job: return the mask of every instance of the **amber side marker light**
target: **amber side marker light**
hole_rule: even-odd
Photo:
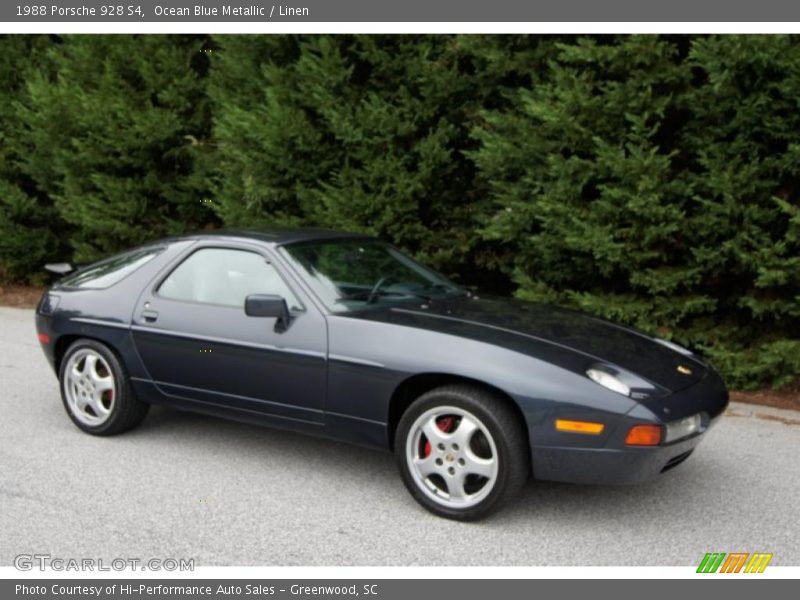
[[[39,341],[44,344],[49,344],[51,340],[49,336],[48,335],[43,333],[39,333],[38,336]]]
[[[604,424],[600,423],[557,419],[555,425],[557,430],[560,431],[598,435],[604,430]]]
[[[656,446],[661,442],[662,432],[662,428],[657,425],[636,425],[631,428],[628,433],[625,440],[625,445],[648,446]]]

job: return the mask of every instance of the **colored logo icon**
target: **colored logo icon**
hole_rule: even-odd
[[[696,572],[699,573],[763,573],[773,556],[773,553],[706,553],[699,565]]]

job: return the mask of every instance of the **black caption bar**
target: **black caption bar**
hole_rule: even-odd
[[[724,597],[728,600],[753,597],[757,594],[778,597],[784,591],[787,596],[797,583],[791,580],[769,579],[719,579],[712,583],[701,578],[690,580],[421,580],[408,579],[380,580],[202,580],[185,579],[139,580],[105,579],[84,580],[66,579],[50,579],[0,580],[0,597],[9,600],[85,600],[91,598],[103,600],[166,600],[176,598],[183,600],[219,600],[235,598],[314,599],[322,598],[380,600],[419,600],[453,598],[464,600],[495,598],[541,598],[578,599],[614,597],[646,597],[650,600],[672,600],[676,597],[693,596],[700,593]]]
[[[289,0],[284,3],[175,0],[59,0],[37,1],[4,0],[0,5],[0,21],[37,22],[284,22],[296,21],[317,22],[800,22],[800,3],[780,0],[672,0],[665,2],[658,0]]]

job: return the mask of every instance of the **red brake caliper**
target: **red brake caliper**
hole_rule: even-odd
[[[454,423],[454,416],[445,416],[437,419],[437,425],[440,430],[444,432],[448,432],[451,431]],[[431,449],[431,443],[427,439],[424,448],[424,458],[430,455]]]

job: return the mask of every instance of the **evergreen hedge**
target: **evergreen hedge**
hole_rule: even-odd
[[[6,59],[0,73],[0,280],[39,282],[45,260],[89,260],[157,236],[205,227],[324,226],[372,233],[388,239],[467,285],[580,308],[673,339],[704,352],[735,387],[792,384],[800,371],[800,43],[794,36],[1,36],[0,47]]]

